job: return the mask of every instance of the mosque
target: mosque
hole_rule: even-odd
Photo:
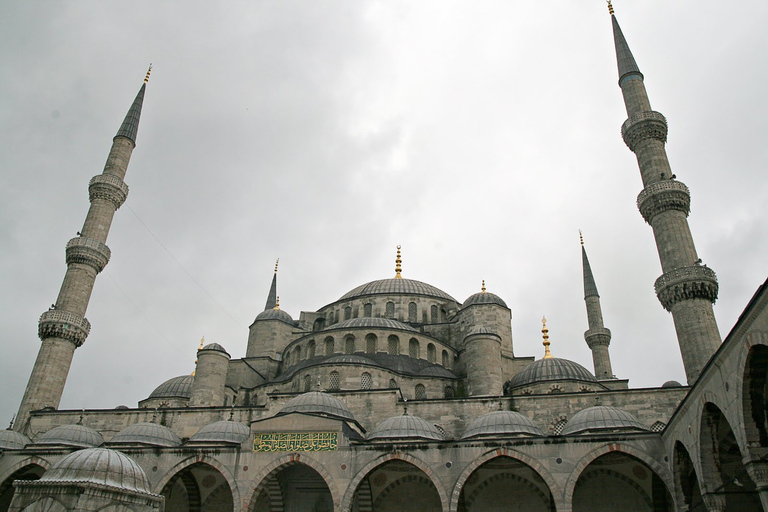
[[[672,314],[687,379],[685,384],[671,381],[658,388],[633,389],[612,371],[609,348],[612,334],[604,324],[596,281],[582,243],[584,294],[589,328],[583,335],[593,355],[592,368],[550,355],[546,320],[542,320],[543,358],[515,354],[509,305],[485,288],[461,301],[436,286],[404,277],[399,246],[393,276],[330,295],[331,303],[293,318],[279,307],[276,267],[264,309],[250,325],[245,358],[234,360],[220,344],[200,345],[194,374],[169,378],[133,408],[76,411],[57,410],[75,350],[84,343],[91,325],[84,317],[96,277],[111,259],[106,242],[112,219],[129,194],[124,179],[135,144],[149,72],[115,138],[103,172],[89,181],[90,208],[81,231],[66,246],[67,271],[57,300],[39,319],[41,347],[12,429],[0,432],[0,512],[299,511],[470,511],[589,512],[768,511],[768,287],[763,283],[723,341],[711,309],[719,291],[715,272],[698,257],[688,225],[690,191],[672,172],[666,154],[667,121],[651,108],[642,75],[611,8],[620,90],[629,116],[620,129],[624,142],[637,157],[644,187],[636,200],[641,216],[652,228],[663,269],[654,286],[661,305]]]

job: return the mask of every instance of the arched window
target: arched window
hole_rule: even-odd
[[[350,306],[346,306],[344,310],[344,320],[347,320],[351,319],[352,315],[352,307]]]
[[[444,397],[447,398],[453,398],[454,396],[454,388],[449,385],[444,388]]]
[[[370,303],[368,303],[364,305],[364,317],[372,317],[372,304]]]
[[[313,326],[313,331],[320,331],[324,329],[325,322],[325,318],[318,318],[314,321]]]
[[[336,371],[332,371],[329,375],[329,387],[328,385],[329,390],[339,390],[340,382],[340,377],[338,372]]]
[[[371,333],[366,336],[366,352],[369,354],[375,354],[377,350],[377,336]]]
[[[291,391],[295,393],[299,392],[300,388],[300,379],[296,378],[292,383],[291,387]]]
[[[371,389],[372,387],[372,378],[370,373],[366,372],[364,372],[361,377],[361,389]]]
[[[316,353],[316,345],[314,340],[313,340],[311,341],[310,341],[307,347],[307,358],[310,359],[315,357]]]
[[[438,309],[437,305],[432,305],[430,309],[431,315],[431,322],[434,323],[439,323]]]
[[[355,338],[351,336],[349,336],[345,339],[344,352],[346,354],[354,354],[355,350]]]
[[[415,338],[411,338],[409,342],[409,356],[413,358],[417,358],[417,360],[420,356],[420,347],[419,342]]]
[[[394,318],[395,313],[394,312],[394,303],[390,301],[386,303],[386,317],[391,319]]]
[[[302,351],[300,346],[297,346],[294,351],[294,359],[295,363],[298,363],[301,359],[302,355]]]
[[[329,322],[328,320],[329,325],[335,324],[334,323],[334,313],[332,310],[329,314]]]
[[[408,316],[409,320],[408,321],[412,323],[416,323],[417,321],[417,306],[415,302],[410,302],[408,308]]]
[[[398,337],[394,335],[390,335],[388,338],[388,353],[391,355],[400,355],[400,342]]]
[[[428,362],[432,363],[436,363],[436,349],[434,345],[435,344],[429,343],[427,349],[427,356]]]
[[[426,390],[424,385],[422,384],[417,384],[415,387],[415,399],[418,400],[422,400],[427,398]]]
[[[390,379],[388,386],[391,389],[397,389],[398,387],[398,385],[395,379]]]
[[[325,354],[326,356],[330,356],[334,354],[335,347],[334,344],[334,340],[332,337],[328,337],[325,341]]]
[[[308,373],[304,378],[304,392],[308,392],[311,391],[311,377]]]
[[[442,366],[445,368],[450,368],[450,360],[448,352],[444,349],[442,352]]]

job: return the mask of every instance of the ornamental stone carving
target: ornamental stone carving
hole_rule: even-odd
[[[91,326],[87,319],[75,314],[64,311],[50,310],[43,313],[40,318],[38,328],[38,334],[41,340],[48,338],[54,337],[66,339],[73,343],[78,347],[82,345],[89,334]]]
[[[111,256],[111,251],[106,245],[97,240],[85,237],[75,237],[68,242],[66,248],[66,264],[79,263],[88,265],[95,269],[97,273],[100,273],[108,263]]]
[[[584,338],[590,349],[597,346],[609,346],[611,338],[611,331],[606,328],[595,328],[587,330],[584,334]]]
[[[634,152],[638,143],[647,139],[655,139],[665,143],[667,139],[668,128],[666,119],[661,113],[653,111],[643,111],[631,115],[623,124],[621,130],[623,139],[626,145]]]
[[[641,191],[637,198],[637,205],[640,212],[646,222],[650,225],[653,218],[660,213],[670,210],[678,210],[684,212],[687,217],[690,211],[690,192],[688,188],[684,183],[670,179],[651,184]]]
[[[684,267],[662,275],[655,281],[655,290],[658,298],[664,308],[670,312],[673,304],[686,300],[699,298],[708,300],[713,303],[717,300],[719,286],[715,272],[706,266],[693,265],[688,267]]]
[[[100,174],[92,178],[89,183],[89,196],[91,203],[96,198],[106,200],[112,202],[116,211],[125,201],[129,191],[128,185],[119,177],[108,174]]]

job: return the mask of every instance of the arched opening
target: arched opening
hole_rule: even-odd
[[[361,376],[361,389],[365,390],[373,388],[372,387],[372,377],[370,373],[366,372],[364,372]]]
[[[588,465],[579,476],[575,486],[572,501],[573,512],[613,512],[619,510],[638,512],[673,512],[674,508],[671,496],[661,478],[643,462],[628,454],[614,451],[597,458]]]
[[[302,351],[301,346],[297,346],[294,351],[294,364],[296,364],[301,360],[302,356]]]
[[[368,303],[364,304],[364,317],[372,317],[372,305],[371,303]]]
[[[314,340],[313,340],[308,343],[307,350],[307,358],[310,359],[315,357],[316,353],[316,345]]]
[[[434,344],[430,343],[429,343],[427,347],[427,361],[433,364],[436,363],[436,348]]]
[[[355,352],[355,339],[354,337],[350,335],[345,338],[344,353],[347,354],[354,354]]]
[[[410,323],[416,323],[417,321],[417,304],[414,302],[410,302],[408,308],[408,318]]]
[[[377,350],[377,338],[375,334],[369,333],[371,334],[366,335],[366,353],[371,354],[375,354]]]
[[[768,404],[766,400],[768,393],[768,347],[761,345],[755,345],[749,350],[744,371],[743,382],[743,400],[744,422],[748,445],[751,446],[768,447]]]
[[[409,342],[409,357],[418,359],[420,356],[420,347],[419,342],[415,338],[411,338]]]
[[[344,309],[344,320],[348,320],[352,318],[352,307],[350,306],[346,306]]]
[[[415,386],[414,391],[414,398],[417,400],[423,400],[427,399],[427,395],[425,386],[420,383]]]
[[[717,500],[725,500],[726,510],[761,510],[761,504],[755,486],[742,462],[742,455],[733,432],[727,420],[718,407],[711,403],[706,403],[702,412],[700,438],[700,448],[702,469],[703,473],[702,480],[707,483],[705,492],[709,495],[722,496]]]
[[[216,468],[204,463],[195,463],[185,468],[171,478],[164,487],[161,494],[165,497],[165,510],[189,512],[228,512],[234,510],[234,502],[230,486],[222,474]]]
[[[313,326],[313,331],[320,331],[324,329],[325,322],[325,318],[318,318],[314,321]]]
[[[335,348],[334,343],[334,339],[331,337],[327,337],[325,340],[325,355],[328,356],[332,356],[334,353]]]
[[[19,480],[39,480],[45,472],[44,468],[35,464],[30,464],[17,470],[3,482],[0,485],[0,512],[7,512],[11,503],[14,493],[13,482]]]
[[[391,460],[371,470],[360,483],[355,491],[352,508],[352,512],[443,512],[440,497],[434,484],[424,472],[412,464],[401,460]]]
[[[451,368],[449,356],[448,352],[446,350],[442,350],[442,366],[447,369]]]
[[[385,308],[385,314],[387,318],[394,319],[394,302],[387,302]]]
[[[311,391],[311,383],[312,385],[311,376],[308,374],[304,376],[304,392],[308,392]]]
[[[706,510],[705,504],[703,504],[698,480],[693,463],[687,451],[679,440],[675,444],[673,459],[676,489],[681,497],[684,505],[683,509],[688,511],[699,510]]]
[[[394,335],[390,335],[388,338],[388,355],[400,355],[400,341],[398,337]]]
[[[331,390],[336,391],[340,389],[340,374],[336,371],[332,371],[329,375],[329,380],[328,389]]]
[[[462,512],[493,512],[510,510],[510,506],[514,503],[514,509],[529,512],[555,512],[554,500],[548,486],[539,474],[529,466],[518,460],[503,455],[492,459],[479,466],[467,479],[461,491],[457,511]]]
[[[328,485],[319,473],[312,468],[302,463],[294,463],[285,466],[269,474],[259,485],[256,490],[251,509],[252,512],[330,512],[334,511],[333,500]]]
[[[432,305],[430,308],[431,323],[439,323],[439,318],[438,309],[437,305]]]

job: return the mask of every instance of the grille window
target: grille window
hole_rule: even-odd
[[[388,339],[388,353],[391,355],[400,355],[400,344],[398,336],[391,335]]]
[[[417,384],[415,387],[415,399],[418,400],[422,400],[427,398],[426,390],[424,385],[422,384]]]
[[[370,373],[366,372],[364,372],[361,377],[361,389],[371,389],[372,387],[372,378]]]
[[[438,308],[436,305],[432,305],[430,309],[431,315],[431,319],[432,323],[439,323]]]
[[[418,340],[414,339],[411,339],[409,343],[409,356],[412,358],[419,358],[420,356],[420,348]]]
[[[427,349],[427,358],[429,362],[434,364],[436,361],[436,349],[434,345],[435,344],[429,343]]]
[[[345,341],[345,348],[344,353],[347,354],[354,354],[355,350],[355,339],[352,337],[348,337]]]
[[[408,314],[409,322],[413,323],[417,322],[417,306],[415,302],[410,302],[409,305],[408,310]]]
[[[395,389],[398,388],[398,385],[395,379],[390,379],[388,387],[391,389]]]
[[[368,303],[364,305],[364,317],[372,317],[372,304],[370,303]]]
[[[442,366],[445,368],[450,368],[450,360],[449,355],[447,351],[443,350],[442,353]]]
[[[560,419],[553,427],[553,431],[555,435],[560,435],[565,426],[568,420],[564,419]]]
[[[347,320],[351,319],[352,314],[352,310],[351,306],[347,306],[344,310],[344,319]]]
[[[454,390],[452,386],[446,386],[444,389],[444,397],[447,398],[453,398],[454,396]]]
[[[329,390],[339,390],[340,382],[340,377],[338,372],[334,371],[332,371],[329,375]]]
[[[366,336],[366,351],[368,354],[372,354],[376,353],[377,349],[377,339],[375,335],[371,334],[370,334]]]
[[[651,425],[650,430],[653,432],[662,432],[666,426],[666,424],[662,422],[658,421]]]
[[[394,303],[392,302],[387,302],[386,305],[386,317],[391,319],[394,318]]]
[[[325,356],[329,356],[333,355],[334,351],[334,342],[333,338],[327,338],[325,342]]]

